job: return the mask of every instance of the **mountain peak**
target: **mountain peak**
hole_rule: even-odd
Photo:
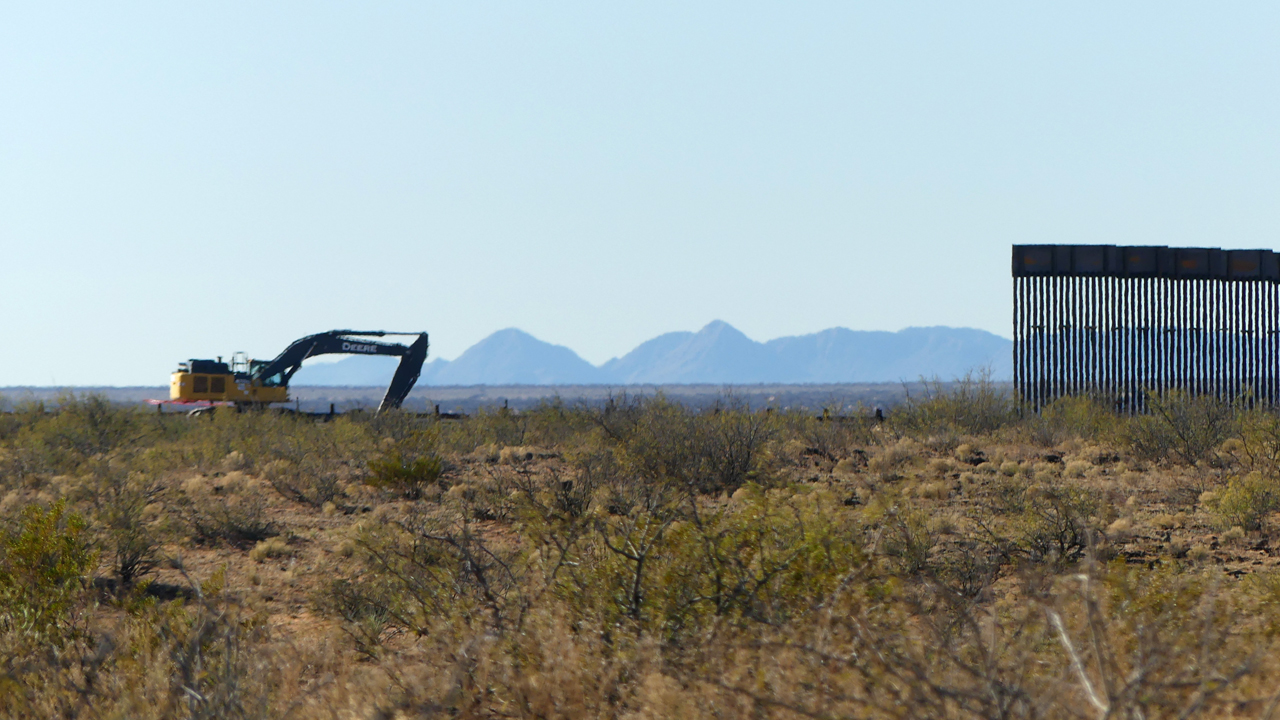
[[[749,341],[751,340],[742,332],[730,324],[722,320],[714,320],[706,325],[697,332],[696,335],[717,337],[723,336],[743,339]]]
[[[732,331],[737,332],[736,328],[725,321],[717,319],[706,324],[699,332],[704,333],[715,332],[722,331],[726,329]]]
[[[486,344],[503,343],[545,343],[528,333],[518,328],[512,327],[496,331],[487,336],[468,349],[468,351],[475,348]]]
[[[431,380],[432,384],[449,385],[511,384],[586,384],[599,382],[599,370],[566,347],[545,342],[517,328],[507,328],[493,333],[472,346],[455,360],[439,370]]]

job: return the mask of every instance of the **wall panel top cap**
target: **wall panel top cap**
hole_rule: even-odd
[[[1177,250],[1177,273],[1179,277],[1197,279],[1210,277],[1209,258],[1210,250],[1206,248],[1185,248]]]
[[[1211,249],[1209,253],[1210,271],[1210,278],[1224,280],[1228,278],[1228,253],[1220,249]]]
[[[1261,252],[1256,250],[1234,250],[1228,252],[1228,274],[1230,280],[1255,280],[1261,278]]]
[[[1124,251],[1125,275],[1132,277],[1156,277],[1158,268],[1156,247],[1125,247]]]
[[[1261,252],[1262,258],[1261,279],[1275,283],[1280,283],[1280,256],[1274,252],[1265,250]]]
[[[1107,263],[1109,246],[1097,245],[1085,245],[1081,246],[1074,246],[1072,251],[1073,259],[1071,274],[1082,276],[1098,276],[1105,275],[1108,270]]]
[[[1215,248],[1172,248],[1161,246],[1057,245],[1015,245],[1012,249],[1012,269],[1014,277],[1096,277],[1100,276],[1173,279],[1207,279],[1241,281],[1261,280],[1280,284],[1280,254],[1267,250],[1223,250]]]
[[[1013,246],[1013,276],[1045,276],[1054,274],[1053,257],[1054,259],[1053,246],[1041,245],[1037,246]]]

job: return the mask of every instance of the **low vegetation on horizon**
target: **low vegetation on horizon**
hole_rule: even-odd
[[[732,397],[698,412],[662,398],[618,397],[600,407],[548,403],[526,412],[489,411],[451,422],[404,413],[342,415],[327,423],[285,414],[221,411],[208,419],[161,415],[87,396],[66,398],[54,408],[30,402],[0,415],[0,717],[27,718],[911,718],[1270,718],[1278,712],[1280,677],[1280,413],[1202,398],[1172,395],[1141,417],[1119,416],[1087,398],[1062,399],[1039,414],[1026,413],[1006,390],[977,379],[914,396],[882,422],[779,410],[751,411]]]

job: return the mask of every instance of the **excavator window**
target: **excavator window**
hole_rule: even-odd
[[[193,377],[193,392],[198,393],[206,393],[209,391],[208,384],[209,379],[207,376],[197,375]]]

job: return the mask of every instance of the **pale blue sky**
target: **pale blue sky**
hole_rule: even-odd
[[[451,358],[494,330],[514,325],[598,363],[660,333],[723,319],[759,340],[835,327],[894,330],[913,325],[971,326],[1010,335],[1009,245],[1060,242],[1280,247],[1280,7],[1272,3],[547,3],[41,3],[0,4],[0,283],[0,384],[164,384],[176,361],[240,351],[269,358],[302,334],[339,327],[428,330],[435,356]]]

